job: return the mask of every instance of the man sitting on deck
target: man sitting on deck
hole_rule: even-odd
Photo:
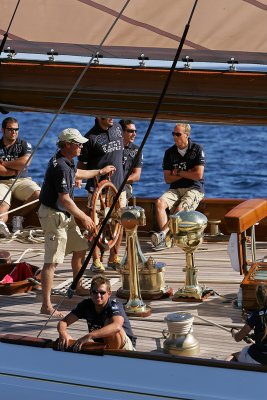
[[[231,331],[233,337],[236,342],[240,341],[247,337],[250,332],[254,329],[255,343],[249,346],[245,346],[240,353],[235,356],[239,362],[243,362],[253,364],[260,364],[267,365],[267,285],[259,284],[256,289],[256,298],[259,305],[259,309],[252,312],[249,315],[244,326],[237,333],[233,328]],[[232,357],[226,360],[232,360]]]
[[[170,188],[156,201],[156,216],[157,222],[160,232],[156,232],[152,234],[151,241],[155,251],[161,250],[171,246],[171,238],[167,236],[169,230],[166,210],[168,209],[171,214],[184,210],[195,210],[201,200],[204,196],[204,177],[205,155],[202,146],[191,141],[189,137],[191,129],[189,124],[177,122],[172,133],[174,140],[174,145],[166,150],[163,161],[164,178],[166,183],[170,184]]]
[[[9,212],[12,197],[22,201],[26,204],[38,200],[41,188],[28,176],[28,169],[25,165],[32,153],[32,148],[31,144],[19,138],[19,125],[18,120],[12,117],[7,117],[2,122],[2,137],[0,140],[0,215],[5,214],[0,217],[0,236],[8,237],[10,233],[6,224],[8,220],[8,210]],[[36,207],[34,203],[20,211],[20,215],[23,216],[29,213]]]
[[[77,340],[73,346],[73,350],[77,352],[81,350],[83,344],[93,340],[93,341],[106,344],[111,349],[115,349],[134,350],[133,342],[135,342],[135,338],[132,331],[129,320],[123,308],[123,305],[115,300],[110,300],[111,292],[111,288],[110,281],[103,275],[97,275],[92,279],[90,291],[90,298],[82,301],[65,317],[58,323],[59,341],[58,345],[59,349],[63,350],[69,347],[69,343],[72,338],[67,331],[67,327],[80,319],[86,319],[89,333]]]

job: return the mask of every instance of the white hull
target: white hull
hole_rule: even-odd
[[[261,371],[256,369],[245,370],[235,364],[231,364],[224,362],[211,361],[209,366],[201,365],[201,360],[190,359],[190,364],[182,358],[170,362],[143,358],[137,358],[142,353],[136,353],[131,356],[102,355],[63,353],[48,348],[44,349],[20,345],[0,343],[0,384],[1,398],[6,400],[20,398],[31,400],[62,399],[66,400],[91,399],[121,399],[125,400],[144,399],[194,399],[198,400],[217,399],[259,399],[264,397],[266,378],[266,369]]]

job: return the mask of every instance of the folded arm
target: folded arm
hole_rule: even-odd
[[[171,170],[164,170],[164,177],[166,184],[170,184],[179,180],[183,178],[194,180],[199,180],[203,178],[204,172],[204,166],[202,165],[198,165],[187,171],[177,169]]]

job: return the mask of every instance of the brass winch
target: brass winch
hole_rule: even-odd
[[[128,302],[125,306],[125,310],[128,315],[145,317],[151,314],[151,308],[144,303],[141,296],[139,271],[138,264],[138,259],[145,259],[141,251],[137,236],[137,226],[144,226],[146,222],[144,211],[141,207],[134,206],[132,207],[120,208],[120,220],[126,234],[126,247],[127,255],[125,259],[127,259],[127,265],[128,271],[127,271],[129,290],[128,292],[129,296]],[[125,263],[123,268],[118,268],[123,278],[124,277]],[[124,291],[122,290],[118,290],[117,296]],[[125,282],[124,278],[123,282]]]
[[[116,296],[123,298],[128,298],[130,293],[130,262],[133,258],[137,266],[141,294],[144,299],[157,299],[172,295],[172,289],[165,285],[165,281],[164,277],[165,273],[165,263],[157,262],[152,257],[146,258],[141,249],[137,234],[137,226],[144,226],[146,223],[145,213],[143,208],[134,205],[120,209],[121,221],[122,226],[125,228],[126,236],[126,250],[120,266],[117,270],[121,275],[122,283],[122,287],[117,292]],[[133,241],[133,245],[129,245],[129,240],[131,237]],[[130,253],[134,251],[134,256]]]
[[[164,318],[167,323],[169,329],[162,331],[163,335],[166,339],[164,342],[164,352],[174,355],[185,356],[193,356],[199,354],[199,343],[197,339],[192,335],[193,329],[193,322],[194,318],[190,313],[184,312],[171,313]]]
[[[173,298],[174,302],[185,298],[199,300],[201,301],[203,297],[204,287],[202,287],[198,284],[197,275],[198,270],[195,267],[194,256],[194,252],[199,246],[203,240],[204,231],[208,223],[206,216],[197,211],[182,211],[170,216],[170,229],[174,239],[175,244],[185,251],[186,255],[186,267],[183,269],[186,274],[184,287],[175,292]]]

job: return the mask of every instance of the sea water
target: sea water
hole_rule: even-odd
[[[205,180],[205,196],[219,198],[240,198],[267,197],[267,163],[266,158],[267,126],[248,126],[197,124],[191,124],[191,136],[192,140],[203,145],[206,155]],[[174,122],[156,122],[151,131],[143,150],[144,164],[140,181],[134,184],[134,195],[138,197],[159,197],[168,187],[163,180],[162,160],[165,150],[173,144],[172,132],[174,127]],[[74,115],[59,115],[36,150],[29,168],[29,175],[41,185],[48,161],[56,150],[57,135],[65,128],[74,127],[84,134],[94,125],[94,117]],[[19,120],[20,128],[20,137],[30,142],[34,149],[55,116],[48,113],[15,112],[0,116],[3,120],[6,116],[13,116]],[[149,125],[149,120],[135,120],[137,130],[136,145],[140,144]],[[85,190],[76,190],[76,195],[86,195]]]

